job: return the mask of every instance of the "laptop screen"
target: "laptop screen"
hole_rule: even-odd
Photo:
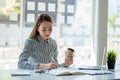
[[[78,69],[83,70],[102,70],[102,68],[104,61],[106,51],[106,47],[104,47],[102,58],[101,61],[102,59],[101,64],[100,66],[83,66],[78,68]]]

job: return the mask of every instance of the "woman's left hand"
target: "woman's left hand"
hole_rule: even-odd
[[[64,59],[66,60],[65,61],[64,66],[67,67],[69,67],[72,63],[73,65],[73,57],[68,57]]]

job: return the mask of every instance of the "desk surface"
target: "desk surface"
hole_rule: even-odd
[[[35,71],[34,70],[30,70],[28,71],[32,74],[29,76],[11,76],[10,71],[12,70],[0,70],[0,80],[107,80],[116,79],[120,79],[120,66],[119,68],[120,65],[116,67],[118,68],[114,70],[116,71],[112,73],[114,74],[97,75],[77,75],[63,76],[56,76],[44,73],[40,74],[41,73],[35,73]]]

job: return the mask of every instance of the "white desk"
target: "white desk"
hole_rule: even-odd
[[[35,73],[35,71],[33,70],[29,70],[31,74],[30,76],[11,76],[10,71],[11,70],[0,70],[0,80],[107,80],[116,79],[120,79],[120,67],[118,66],[116,66],[117,68],[113,74],[98,75],[77,75],[63,76],[56,76],[44,73],[40,74],[41,73]]]

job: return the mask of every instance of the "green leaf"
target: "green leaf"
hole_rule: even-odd
[[[107,61],[116,61],[117,55],[116,51],[114,50],[109,50],[107,53]]]

